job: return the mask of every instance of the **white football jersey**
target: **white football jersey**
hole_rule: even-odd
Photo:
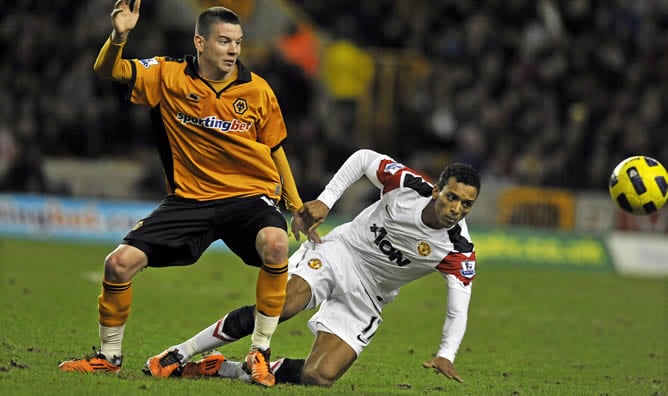
[[[354,268],[367,290],[382,306],[393,300],[398,293],[401,286],[435,271],[455,276],[462,285],[467,286],[475,276],[475,251],[464,219],[450,229],[434,229],[427,226],[421,220],[422,211],[432,198],[433,185],[417,172],[385,156],[369,150],[361,150],[352,156],[350,163],[344,164],[318,198],[330,208],[348,186],[364,173],[372,183],[380,188],[380,199],[357,215],[353,220],[338,227],[327,235],[326,239],[336,235],[345,242],[356,259]]]

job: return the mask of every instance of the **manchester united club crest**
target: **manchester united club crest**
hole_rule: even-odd
[[[322,267],[322,263],[320,259],[313,259],[309,260],[307,265],[311,268],[315,270],[317,270],[321,268]]]
[[[429,256],[431,252],[431,248],[429,244],[428,243],[424,241],[420,241],[417,246],[417,253],[424,257]]]

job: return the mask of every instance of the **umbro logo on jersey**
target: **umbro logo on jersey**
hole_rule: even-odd
[[[201,97],[193,93],[191,93],[187,95],[187,99],[191,101],[198,102],[199,102],[200,98]]]

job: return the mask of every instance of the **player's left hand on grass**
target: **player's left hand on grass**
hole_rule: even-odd
[[[422,366],[425,368],[433,368],[437,370],[442,374],[449,378],[461,383],[465,383],[464,382],[457,372],[452,362],[445,358],[437,356],[429,361],[423,362]]]

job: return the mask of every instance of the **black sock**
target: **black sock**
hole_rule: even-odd
[[[301,384],[301,376],[305,360],[303,359],[293,359],[285,358],[280,366],[274,373],[277,383],[284,383]]]
[[[233,311],[229,312],[223,324],[223,332],[235,339],[240,339],[248,335],[252,334],[254,327],[254,315],[255,305],[249,305],[237,309]]]

